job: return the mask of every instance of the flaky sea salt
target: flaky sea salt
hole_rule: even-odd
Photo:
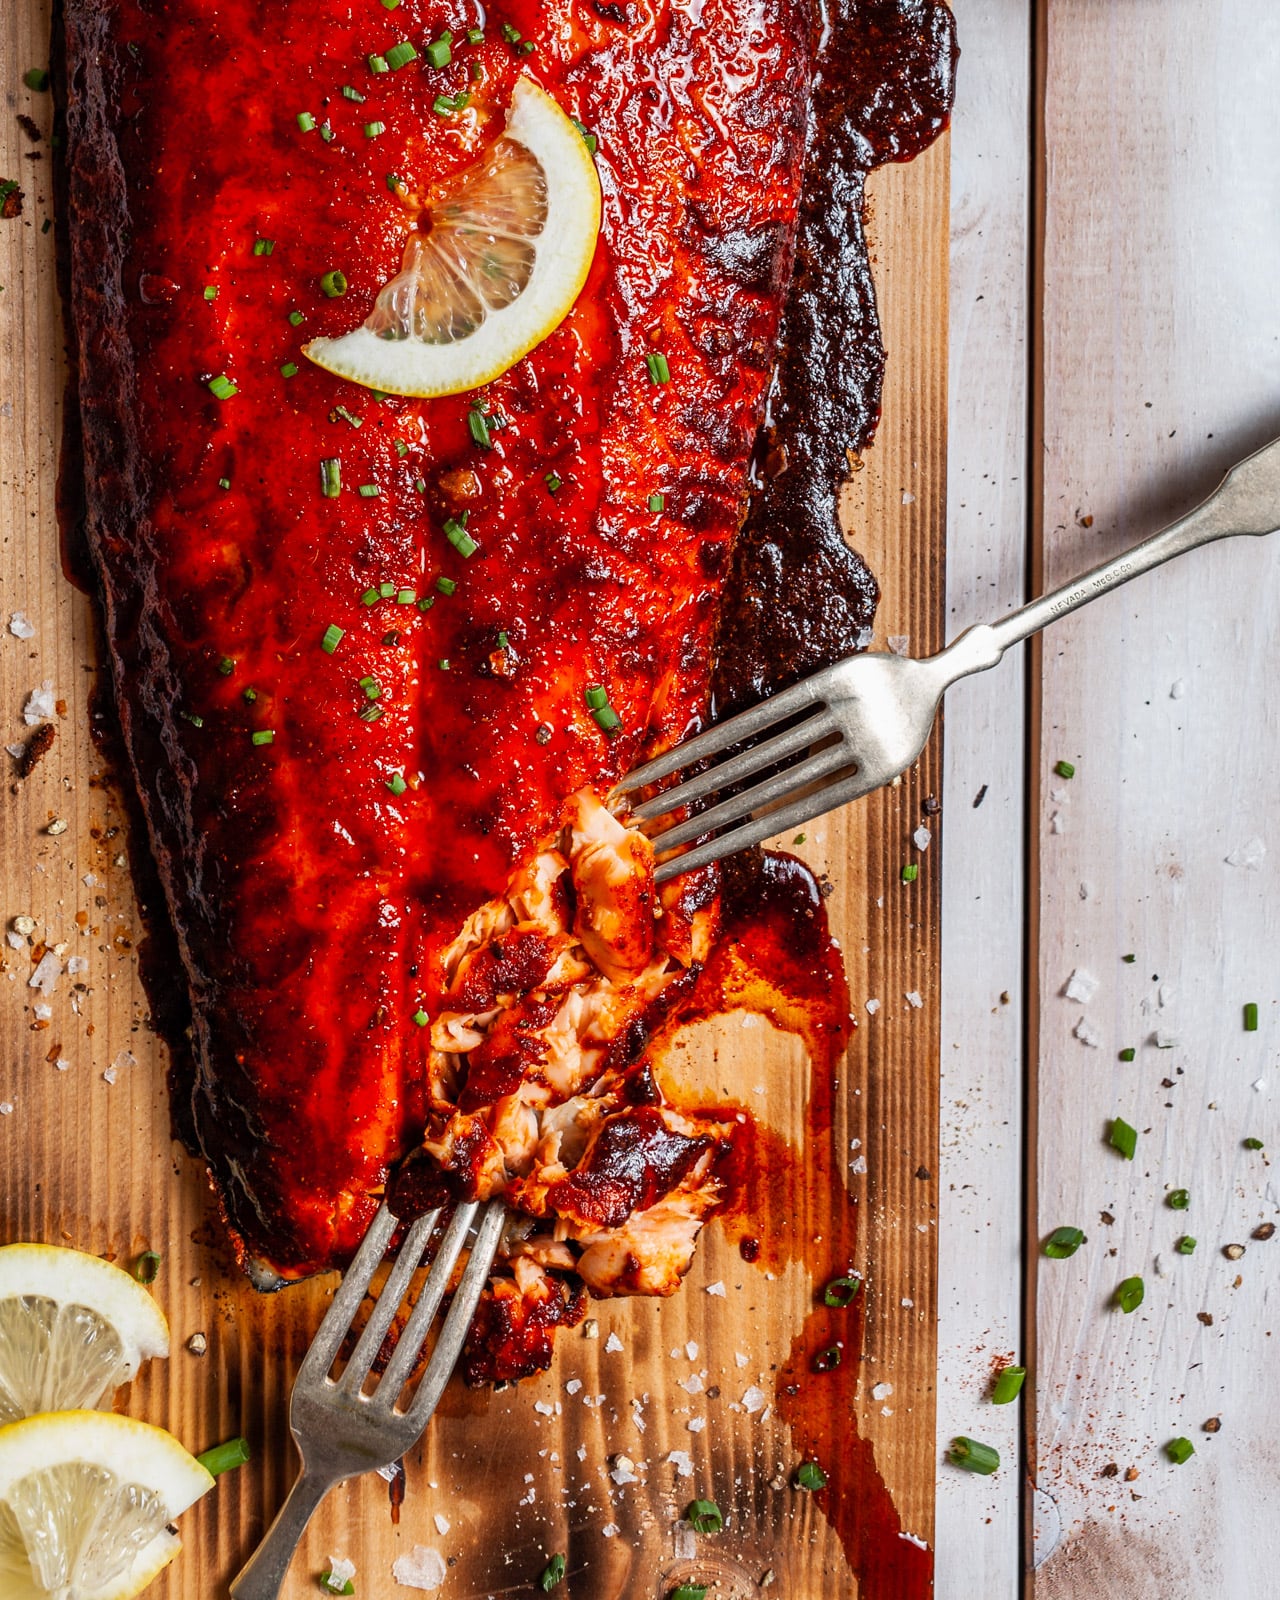
[[[436,1513],[433,1519],[436,1530],[439,1536],[443,1537],[450,1532],[451,1526],[450,1520],[440,1513]]]
[[[707,1286],[705,1292],[709,1295],[724,1298],[726,1297],[726,1291],[724,1283],[721,1280]]]
[[[925,826],[921,824],[912,835],[913,841],[918,849],[922,851],[928,849],[932,836],[930,830]]]
[[[906,992],[904,997],[910,1006],[914,1009],[919,1009],[923,1007],[924,1002],[920,993],[915,990]]]
[[[566,1392],[570,1397],[574,1396],[582,1389],[583,1385],[582,1380],[576,1378],[568,1381],[565,1386]]]
[[[691,1395],[697,1394],[703,1391],[704,1385],[702,1377],[697,1373],[693,1373],[679,1382],[679,1386],[687,1393]]]
[[[52,680],[46,679],[36,688],[32,690],[22,712],[24,723],[30,727],[53,719],[56,713],[56,703]]]
[[[1100,986],[1100,980],[1084,968],[1075,968],[1061,991],[1066,999],[1083,1004],[1090,1004]]]
[[[611,1522],[604,1525],[600,1531],[602,1537],[609,1538],[616,1537],[621,1531],[619,1525]]]
[[[137,1058],[127,1049],[119,1053],[112,1064],[113,1069],[118,1072],[137,1066]]]
[[[697,1359],[699,1352],[699,1345],[694,1341],[691,1340],[686,1343],[685,1350],[685,1355],[688,1360],[693,1361]]]
[[[39,990],[47,998],[56,992],[57,983],[62,971],[62,964],[59,956],[52,950],[47,950],[28,979],[28,986]]]
[[[1050,818],[1050,832],[1058,836],[1066,833],[1066,823],[1065,818],[1061,812],[1055,811]]]
[[[7,1101],[0,1101],[0,1115],[4,1116],[8,1116],[13,1114],[15,1107],[13,1102]]]
[[[608,1353],[619,1353],[623,1351],[624,1345],[616,1333],[611,1331],[605,1343],[605,1351]]]
[[[35,636],[36,630],[34,626],[22,611],[13,611],[10,616],[8,626],[9,633],[19,639],[26,640]]]
[[[865,1009],[869,1015],[875,1015],[880,1008],[881,1003],[878,998],[870,998],[865,1003]]]
[[[1081,1017],[1073,1030],[1074,1037],[1087,1047],[1098,1048],[1101,1043],[1101,1036],[1099,1032],[1085,1017]]]
[[[749,1364],[750,1357],[745,1353],[741,1352],[735,1352],[734,1357],[737,1368],[741,1370],[746,1368]]]
[[[885,1382],[881,1382],[873,1387],[871,1393],[872,1399],[877,1402],[884,1401],[894,1393],[892,1384]]]
[[[1258,870],[1265,859],[1267,852],[1265,843],[1260,837],[1254,836],[1246,842],[1230,852],[1225,858],[1226,863],[1247,870]]]
[[[328,1586],[332,1592],[340,1592],[348,1582],[353,1582],[357,1571],[354,1561],[330,1555],[328,1559]]]
[[[688,1431],[692,1433],[699,1433],[705,1429],[706,1423],[704,1418],[691,1418],[687,1425]]]
[[[1183,698],[1186,693],[1186,686],[1184,680],[1178,679],[1171,685],[1170,692],[1170,698],[1177,700]]]
[[[767,1402],[767,1396],[758,1386],[752,1385],[744,1393],[742,1397],[742,1406],[747,1413],[753,1415],[762,1410]]]
[[[693,1473],[693,1465],[691,1455],[687,1452],[673,1449],[665,1458],[668,1463],[676,1467],[678,1475],[683,1478],[691,1477]]]
[[[437,1550],[421,1545],[415,1545],[411,1553],[397,1558],[392,1567],[392,1575],[395,1582],[401,1586],[423,1591],[434,1591],[441,1587],[447,1574],[446,1563]]]

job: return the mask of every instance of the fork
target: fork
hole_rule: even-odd
[[[1072,611],[1182,553],[1227,536],[1268,534],[1280,527],[1280,440],[1275,440],[1231,469],[1211,496],[1178,521],[1119,556],[991,624],[972,626],[940,653],[924,659],[870,652],[847,658],[677,746],[631,772],[615,789],[615,795],[628,796],[684,772],[683,780],[630,808],[626,821],[649,825],[699,802],[711,803],[660,830],[647,830],[660,856],[698,840],[690,850],[661,859],[654,874],[659,883],[714,862],[823,814],[891,782],[917,759],[930,733],[944,691],[959,678],[994,667],[1008,648]]]
[[[374,1362],[440,1218],[439,1208],[413,1221],[376,1304],[338,1378],[329,1375],[399,1222],[385,1202],[376,1214],[329,1307],[297,1374],[290,1405],[290,1428],[302,1460],[302,1470],[264,1540],[230,1586],[231,1600],[277,1600],[292,1556],[313,1513],[331,1488],[351,1477],[392,1464],[412,1448],[426,1428],[455,1365],[494,1258],[506,1214],[503,1201],[467,1202],[457,1207],[385,1370],[369,1393],[364,1392]],[[419,1385],[402,1409],[398,1403],[413,1372],[472,1225],[477,1224],[470,1256]]]

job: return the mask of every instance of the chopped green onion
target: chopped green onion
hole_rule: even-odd
[[[563,481],[554,471],[547,473],[544,480],[550,492],[554,494],[562,485]]]
[[[340,419],[346,421],[354,428],[358,429],[363,425],[362,418],[357,414],[352,413],[349,409],[341,405],[337,405],[330,414],[330,420],[335,421]]]
[[[340,1586],[331,1569],[320,1576],[319,1581],[322,1589],[331,1594],[347,1596],[353,1596],[355,1592],[353,1583],[351,1579],[344,1579]]]
[[[1076,769],[1073,764],[1065,760],[1059,760],[1054,767],[1055,774],[1065,779],[1070,779],[1074,777]]]
[[[212,302],[217,299],[218,291],[216,286],[212,285],[205,285],[203,292],[203,296],[206,302]]]
[[[519,42],[522,36],[520,32],[512,24],[504,22],[501,26],[501,31],[504,39],[508,42],[513,44]]]
[[[370,724],[380,719],[383,714],[383,708],[376,705],[370,705],[358,713],[360,719]]]
[[[397,592],[395,597],[396,603],[401,605],[412,604],[416,601],[417,597],[416,590],[411,587],[402,587]]]
[[[608,704],[607,691],[599,684],[590,684],[585,688],[584,697],[587,707],[592,710],[600,709]]]
[[[823,1301],[829,1308],[846,1309],[857,1296],[862,1286],[862,1280],[853,1274],[846,1276],[833,1278],[826,1285],[823,1292]]]
[[[1258,1003],[1250,1002],[1244,1005],[1243,1012],[1243,1026],[1245,1032],[1254,1032],[1258,1030]]]
[[[1243,1147],[1250,1150],[1260,1150],[1264,1148],[1263,1141],[1253,1136],[1243,1139]]]
[[[288,314],[288,320],[291,325],[295,327],[300,326],[305,319],[304,314],[300,311],[295,309]]]
[[[377,680],[370,676],[366,676],[358,680],[358,685],[364,692],[368,700],[375,701],[381,697],[383,691]]]
[[[465,108],[469,102],[471,96],[465,92],[460,92],[452,96],[437,95],[433,103],[433,110],[439,115],[443,116],[458,112]]]
[[[398,174],[388,172],[385,178],[386,186],[390,192],[396,193],[401,185],[402,181]]]
[[[1183,1464],[1195,1453],[1193,1443],[1184,1436],[1179,1436],[1170,1440],[1165,1447],[1166,1452],[1170,1460],[1176,1464]]]
[[[806,1461],[800,1464],[794,1475],[794,1483],[798,1488],[810,1491],[817,1491],[825,1487],[828,1481],[826,1475],[816,1462]]]
[[[389,581],[384,581],[379,586],[378,590],[379,596],[383,599],[391,599],[396,593],[397,585]]]
[[[381,0],[382,5],[389,10],[397,9],[402,0]]]
[[[417,51],[411,42],[405,40],[396,44],[386,52],[386,59],[389,69],[398,70],[417,57]]]
[[[314,130],[316,126],[316,118],[309,112],[302,112],[297,115],[297,125],[300,130],[304,132],[309,132]]]
[[[230,676],[234,671],[236,664],[235,659],[224,656],[219,660],[219,673],[224,676]]]
[[[379,497],[381,493],[380,487],[375,484],[366,484],[358,486],[358,493],[361,498],[369,499]]]
[[[367,63],[371,72],[376,75],[384,74],[390,70],[387,60],[382,55],[372,54],[367,57]]]
[[[394,796],[401,796],[408,787],[402,772],[396,771],[386,781],[386,786]]]
[[[241,1436],[212,1448],[195,1458],[211,1476],[216,1477],[225,1472],[245,1464],[250,1460],[250,1449],[247,1441]]]
[[[497,642],[499,649],[506,650],[509,646],[509,641],[508,634],[504,631],[499,631],[497,635]]]
[[[1166,1198],[1166,1202],[1171,1209],[1180,1210],[1185,1210],[1189,1208],[1189,1190],[1181,1188],[1170,1191]]]
[[[469,534],[465,526],[466,512],[461,521],[450,518],[443,524],[443,532],[450,543],[463,559],[469,559],[479,547],[477,543]]]
[[[50,74],[46,69],[33,68],[27,70],[23,76],[23,83],[30,89],[37,92],[44,92],[49,88],[50,80]]]
[[[681,1583],[676,1589],[672,1591],[669,1600],[704,1600],[707,1593],[707,1585]]]
[[[590,154],[595,155],[597,148],[597,139],[595,134],[588,131],[586,127],[575,118],[570,118],[583,139]]]
[[[1136,961],[1136,953],[1128,953],[1122,956],[1122,960],[1127,964],[1134,964]]]
[[[472,439],[478,447],[488,450],[492,448],[492,444],[487,419],[480,404],[473,405],[468,414],[468,426]]]
[[[363,126],[363,131],[366,138],[372,139],[377,137],[386,131],[386,124],[378,120],[373,122],[367,123]]]
[[[535,47],[534,42],[530,40],[523,40],[519,46],[519,52],[526,55],[532,53]]]
[[[432,68],[442,68],[450,63],[452,59],[451,43],[452,39],[452,33],[446,30],[439,39],[429,44],[425,50],[425,59]]]
[[[1044,1254],[1051,1259],[1065,1259],[1073,1256],[1084,1241],[1085,1236],[1079,1228],[1071,1226],[1063,1226],[1054,1230],[1044,1244]]]
[[[362,603],[366,606],[370,606],[375,605],[380,597],[377,588],[370,587],[365,591],[361,597]]]
[[[434,596],[427,596],[418,600],[417,604],[417,608],[421,612],[425,613],[431,609],[435,602]]]
[[[997,1376],[992,1395],[992,1403],[998,1405],[1008,1404],[1015,1400],[1021,1392],[1026,1376],[1025,1366],[1009,1365],[1002,1369]]]
[[[259,730],[252,733],[252,744],[256,746],[263,746],[273,744],[275,735],[275,730]]]
[[[287,379],[291,378],[296,375],[299,370],[297,363],[290,361],[283,364],[280,368],[281,376]]]
[[[133,1275],[138,1282],[145,1285],[150,1285],[156,1280],[162,1261],[161,1254],[152,1250],[147,1250],[139,1255],[133,1266]]]
[[[1138,1276],[1133,1276],[1122,1281],[1117,1288],[1115,1298],[1122,1311],[1128,1314],[1138,1308],[1143,1302],[1145,1291],[1144,1280]]]
[[[484,40],[484,31],[480,28],[470,28],[467,35],[468,42],[473,45],[480,45]]]
[[[538,1579],[538,1585],[541,1590],[548,1593],[554,1590],[564,1579],[566,1572],[566,1559],[563,1554],[557,1553],[551,1556]]]
[[[1136,1051],[1134,1047],[1126,1047],[1119,1052],[1119,1059],[1123,1062],[1132,1062],[1136,1057]]]
[[[251,704],[255,703],[258,698],[257,691],[251,687],[246,687],[242,693],[242,697],[246,703]]]
[[[716,1534],[723,1530],[724,1518],[716,1502],[711,1500],[695,1499],[686,1510],[685,1518],[696,1533],[704,1534]]]
[[[1195,1252],[1197,1241],[1194,1236],[1184,1235],[1178,1241],[1176,1247],[1178,1253],[1185,1255],[1189,1255]]]
[[[953,1441],[948,1454],[952,1463],[969,1471],[988,1476],[999,1468],[999,1454],[994,1448],[965,1436],[958,1436]]]
[[[193,726],[197,728],[203,728],[204,724],[204,718],[198,714],[183,710],[179,714]]]
[[[457,585],[455,581],[446,577],[442,576],[437,578],[435,586],[438,592],[446,596],[452,596],[456,590]]]
[[[253,255],[256,257],[264,256],[268,257],[272,255],[275,247],[275,242],[264,238],[258,238],[253,245]]]
[[[656,385],[666,384],[670,379],[670,369],[665,355],[660,352],[649,352],[645,358],[646,365],[652,383]]]
[[[223,477],[218,480],[218,484],[219,488],[225,491],[230,489],[231,485],[231,479]]]
[[[442,658],[437,663],[439,670],[446,671],[446,672],[451,670],[449,660],[446,658]]]
[[[361,104],[365,102],[366,97],[351,85],[344,85],[341,91],[343,98],[354,103]]]
[[[326,627],[321,640],[321,647],[327,653],[332,655],[344,636],[345,630],[334,623]]]
[[[341,491],[341,464],[339,458],[326,458],[321,460],[320,466],[322,487],[322,493],[325,497],[332,498],[337,497]]]
[[[661,513],[665,507],[665,496],[661,493],[652,493],[648,499],[648,508],[651,513]]]
[[[221,401],[225,400],[233,396],[238,392],[236,385],[224,374],[210,381],[208,387],[215,397]]]
[[[335,136],[332,128],[329,122],[326,120],[320,124],[319,130],[321,139],[326,143],[332,142]]]
[[[402,439],[397,438],[393,442],[398,457],[402,459],[408,454],[408,444]]]
[[[1108,1143],[1126,1159],[1133,1160],[1136,1153],[1137,1131],[1123,1119],[1117,1117],[1111,1121]]]
[[[814,1372],[823,1373],[833,1371],[841,1365],[842,1359],[842,1351],[838,1345],[833,1345],[818,1352],[813,1359],[812,1364]]]
[[[911,883],[917,881],[919,870],[918,865],[914,863],[910,863],[903,866],[901,870],[901,881],[905,883]]]
[[[370,389],[371,398],[377,403],[381,403],[385,401],[390,397],[389,393],[376,389]]]
[[[344,273],[339,269],[332,269],[324,274],[320,280],[320,286],[323,292],[327,297],[334,298],[345,295],[348,285]]]

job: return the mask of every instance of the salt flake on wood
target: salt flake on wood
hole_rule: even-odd
[[[22,712],[24,723],[29,726],[52,720],[56,713],[56,704],[52,680],[46,679],[37,688],[32,690]]]
[[[1084,968],[1075,968],[1061,991],[1066,999],[1083,1004],[1090,1004],[1100,986],[1100,980]]]
[[[14,611],[10,616],[8,627],[9,633],[20,640],[27,640],[35,636],[36,630],[34,626],[22,611]]]
[[[1225,859],[1226,863],[1247,870],[1258,870],[1265,859],[1267,852],[1265,842],[1259,837],[1255,836],[1230,852]]]
[[[397,1558],[392,1567],[392,1577],[399,1586],[424,1591],[435,1591],[441,1587],[447,1574],[446,1564],[437,1550],[421,1545],[415,1545],[411,1553]]]

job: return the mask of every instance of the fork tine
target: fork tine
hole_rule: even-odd
[[[734,745],[755,737],[771,726],[799,712],[822,705],[821,695],[815,692],[816,679],[811,678],[763,701],[758,704],[676,745],[672,749],[635,769],[620,780],[615,789],[616,794],[628,793],[664,778],[697,761],[720,754]]]
[[[463,1247],[480,1203],[472,1200],[458,1207],[429,1269],[428,1277],[399,1338],[392,1356],[375,1392],[382,1403],[392,1407],[413,1370],[432,1322],[447,1289],[450,1276]]]
[[[655,882],[659,884],[743,850],[833,810],[869,792],[878,786],[876,781],[856,773],[838,783],[825,786],[811,794],[763,815],[743,822],[740,826],[660,863],[655,870]],[[661,848],[664,839],[656,841]]]
[[[318,1384],[326,1377],[350,1328],[352,1320],[367,1291],[374,1273],[384,1257],[398,1223],[385,1200],[369,1227],[362,1242],[337,1289],[298,1372],[297,1382],[309,1381]]]
[[[788,730],[760,742],[692,777],[632,809],[628,820],[645,822],[670,813],[707,795],[731,786],[815,743],[838,729],[835,720],[825,708],[819,708],[816,716],[809,717]]]
[[[441,1212],[438,1208],[421,1216],[414,1222],[401,1246],[397,1260],[380,1293],[375,1306],[339,1380],[340,1387],[354,1395],[362,1388],[411,1279],[417,1267]]]
[[[431,1417],[457,1362],[496,1253],[506,1215],[504,1201],[496,1198],[489,1202],[447,1317],[423,1378],[406,1414],[413,1426],[423,1430]]]
[[[697,838],[718,827],[746,821],[757,808],[794,793],[798,788],[851,764],[853,758],[841,739],[817,754],[795,764],[741,792],[731,796],[652,837],[651,842],[656,851],[663,851]],[[770,826],[763,838],[777,830]]]

